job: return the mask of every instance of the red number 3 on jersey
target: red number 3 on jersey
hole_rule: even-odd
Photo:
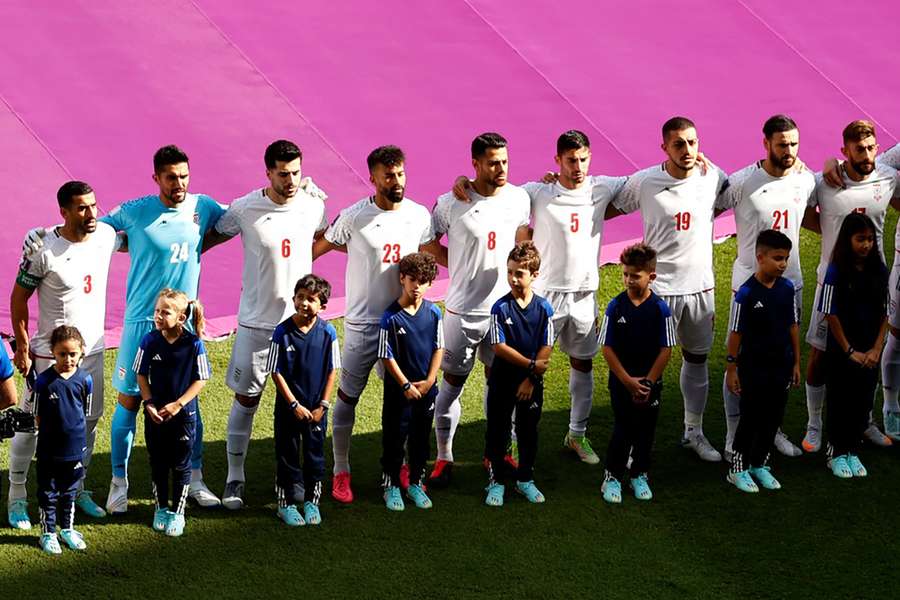
[[[84,285],[83,290],[85,294],[89,294],[92,290],[92,276],[89,274],[84,277]]]

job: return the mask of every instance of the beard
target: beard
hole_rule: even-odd
[[[383,197],[396,204],[402,201],[404,197],[405,191],[405,187],[396,186],[389,188],[384,188],[380,191]]]
[[[782,169],[786,170],[791,168],[795,164],[796,160],[793,156],[789,155],[785,155],[781,157],[778,157],[774,154],[770,152],[769,157],[770,162],[775,165]]]
[[[868,175],[872,173],[875,169],[875,165],[874,161],[865,160],[860,162],[850,161],[851,165],[856,172],[862,175]]]

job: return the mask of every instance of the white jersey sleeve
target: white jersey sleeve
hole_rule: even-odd
[[[224,214],[220,217],[215,226],[215,231],[221,234],[233,237],[241,233],[241,212],[245,203],[240,202],[243,199],[238,199],[229,206]]]
[[[894,169],[900,169],[900,142],[876,158],[876,163],[885,165]]]
[[[644,178],[649,172],[649,170],[644,170],[636,173],[629,177],[613,201],[613,206],[625,215],[636,211],[640,209],[640,191],[642,182]]]
[[[435,236],[439,238],[448,233],[450,226],[450,216],[454,203],[459,202],[450,194],[445,194],[438,199],[432,212],[432,229]]]

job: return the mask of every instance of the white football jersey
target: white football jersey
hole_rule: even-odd
[[[884,165],[876,165],[875,170],[863,181],[857,182],[850,179],[842,167],[841,173],[845,188],[833,188],[827,184],[821,174],[816,175],[817,183],[816,192],[810,199],[810,206],[818,206],[821,229],[821,253],[817,271],[818,283],[823,283],[828,264],[844,217],[852,212],[864,213],[871,218],[876,228],[876,236],[879,248],[883,255],[883,229],[886,211],[893,197],[900,197],[897,171]]]
[[[657,277],[651,286],[657,294],[663,296],[695,294],[715,287],[712,258],[714,209],[717,196],[727,185],[727,175],[711,164],[704,175],[698,167],[687,179],[678,179],[668,174],[664,163],[638,172],[629,178],[620,194],[612,202],[623,214],[641,210],[644,242],[657,249]]]
[[[294,286],[299,278],[312,272],[312,243],[316,232],[325,230],[328,225],[324,203],[321,199],[309,195],[302,190],[288,203],[280,206],[266,196],[264,189],[257,189],[234,201],[216,223],[216,232],[231,236],[240,234],[243,247],[242,287],[238,317],[239,324],[246,327],[272,330],[295,311],[292,300]]]
[[[402,291],[398,264],[403,256],[418,251],[420,245],[428,244],[434,239],[430,215],[427,209],[414,201],[404,198],[396,210],[383,210],[376,205],[373,197],[367,197],[344,209],[325,233],[325,239],[334,244],[346,246],[348,254],[345,283],[346,302],[345,317],[346,321],[359,324],[380,323],[381,316],[390,304],[400,297]]]
[[[518,186],[507,184],[500,188],[495,196],[484,197],[469,189],[469,203],[458,201],[450,191],[438,198],[432,216],[433,228],[436,236],[447,235],[448,261],[450,282],[445,304],[448,310],[460,315],[488,316],[494,302],[509,291],[506,275],[507,256],[514,246],[517,229],[529,223],[530,200],[527,192]]]
[[[895,169],[900,170],[900,142],[880,155],[876,159],[876,163],[885,165]]]
[[[67,240],[54,229],[45,237],[43,246],[36,255],[22,259],[17,283],[29,289],[36,289],[38,297],[38,319],[37,330],[31,339],[30,346],[33,353],[43,357],[52,357],[49,341],[51,333],[57,326],[68,325],[77,327],[85,341],[85,355],[103,351],[107,283],[110,258],[120,245],[115,230],[105,223],[98,221],[96,230],[85,241],[74,243]]]
[[[533,241],[541,256],[541,267],[539,275],[533,285],[540,295],[548,291],[563,292],[596,291],[599,285],[598,260],[603,231],[606,207],[623,187],[627,178],[594,176],[586,179],[582,186],[571,190],[557,183],[528,183],[521,187],[530,195],[533,224]]]
[[[792,281],[796,289],[801,289],[803,284],[799,253],[799,233],[803,216],[816,187],[815,175],[809,171],[791,172],[782,177],[771,176],[762,166],[762,160],[732,174],[728,180],[728,186],[716,201],[716,208],[724,210],[733,208],[737,234],[737,258],[734,263],[731,286],[734,292],[757,270],[756,250],[756,240],[760,232],[769,229],[781,231],[792,241],[792,247],[784,276]]]

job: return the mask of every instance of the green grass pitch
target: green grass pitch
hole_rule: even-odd
[[[458,464],[452,489],[433,492],[434,509],[389,513],[382,504],[380,489],[380,382],[373,376],[360,403],[352,445],[354,505],[340,507],[326,495],[322,503],[323,526],[290,529],[275,519],[271,384],[257,414],[247,465],[246,508],[240,512],[189,508],[185,536],[174,540],[151,531],[150,479],[141,423],[131,463],[131,508],[125,517],[93,521],[79,513],[75,520],[90,547],[81,555],[65,550],[61,557],[45,557],[37,547],[38,528],[23,532],[0,527],[0,594],[6,598],[206,597],[435,598],[486,597],[544,598],[657,597],[747,598],[754,597],[874,597],[890,594],[896,583],[898,544],[891,528],[900,499],[899,450],[867,447],[861,455],[871,475],[865,480],[838,481],[826,470],[822,454],[791,459],[776,457],[776,471],[785,489],[746,496],[725,482],[725,464],[705,464],[679,446],[683,408],[678,388],[679,357],[677,353],[667,369],[651,479],[655,500],[641,504],[626,493],[623,506],[607,506],[599,495],[603,467],[583,465],[560,445],[568,424],[567,359],[556,352],[549,374],[535,480],[547,496],[547,504],[533,507],[516,494],[499,510],[482,506],[485,474],[481,466],[484,430],[481,376],[474,376],[465,392],[462,422],[455,443]],[[206,430],[205,479],[220,494],[226,473],[225,428],[232,397],[222,380],[231,344],[208,343],[215,375],[201,397]],[[725,433],[721,389],[731,266],[736,251],[733,238],[715,247],[718,326],[710,367],[710,397],[704,425],[709,439],[721,449]],[[597,358],[595,401],[588,434],[602,457],[612,425],[604,363]],[[106,410],[88,483],[102,503],[109,480],[109,419],[115,403],[107,381]],[[811,306],[819,247],[818,236],[802,233],[805,278],[804,331]],[[806,412],[802,387],[792,393],[783,428],[796,443],[801,438]],[[618,267],[602,268],[601,306],[622,289]],[[887,257],[893,260],[894,213],[886,226]],[[7,488],[6,449],[0,446],[4,512]],[[29,485],[31,517],[37,521],[33,468]],[[114,353],[108,352],[107,373],[111,375]],[[330,440],[325,452],[331,465]]]

